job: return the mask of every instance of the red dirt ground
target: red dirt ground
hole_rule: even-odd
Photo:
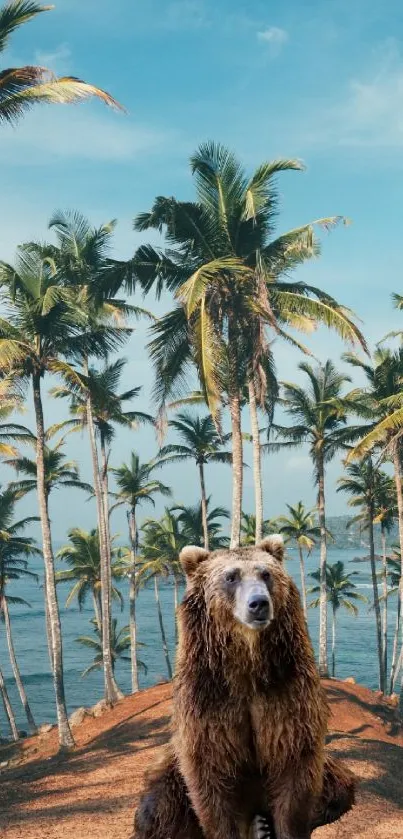
[[[4,839],[125,839],[130,837],[135,804],[143,782],[143,772],[155,759],[162,744],[166,741],[171,709],[171,685],[160,685],[127,698],[98,718],[88,718],[75,731],[77,747],[70,755],[58,756],[56,731],[24,741],[18,746],[0,747],[0,763],[7,760],[10,765],[0,771],[0,836]],[[323,839],[403,839],[403,732],[397,727],[395,711],[366,688],[332,680],[325,683],[332,710],[329,738],[330,748],[344,758],[361,780],[358,802],[353,811],[336,824],[316,831],[314,836]]]

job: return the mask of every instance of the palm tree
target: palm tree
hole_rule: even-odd
[[[194,417],[190,412],[184,412],[177,415],[177,418],[169,421],[169,426],[178,433],[181,443],[168,445],[161,449],[159,456],[168,462],[178,462],[188,460],[194,460],[199,471],[204,544],[205,550],[209,549],[207,513],[207,501],[204,469],[206,464],[215,462],[231,464],[232,456],[230,452],[220,451],[224,443],[217,430],[210,414],[203,417]]]
[[[254,514],[250,514],[243,512],[241,522],[241,545],[252,545],[256,544],[256,517]],[[278,532],[278,519],[268,519],[263,521],[262,526],[262,538],[270,534]]]
[[[391,665],[389,689],[391,695],[394,691],[396,682],[398,675],[398,647],[401,616],[400,584],[401,578],[401,563],[400,550],[399,546],[394,546],[393,556],[387,558],[387,564],[390,587],[388,590],[388,597],[393,594],[398,593],[396,621],[393,646],[392,661]]]
[[[382,655],[385,689],[387,682],[388,658],[388,575],[387,552],[387,535],[392,531],[395,524],[397,515],[395,482],[390,476],[378,469],[375,491],[375,517],[374,522],[380,524],[381,532],[382,554],[382,576],[383,590],[382,599],[383,603],[382,614]]]
[[[305,573],[304,558],[303,550],[305,549],[309,554],[319,538],[321,534],[320,529],[315,523],[315,510],[308,511],[301,500],[296,506],[287,505],[289,516],[280,516],[278,519],[278,532],[282,533],[286,542],[293,542],[298,546],[300,565],[302,599],[305,618],[307,617],[307,607]]]
[[[130,463],[125,463],[112,471],[115,476],[118,490],[115,494],[116,502],[115,507],[124,505],[128,508],[127,513],[130,543],[130,562],[124,561],[122,570],[129,578],[130,585],[129,590],[130,634],[132,640],[131,649],[132,675],[132,693],[139,690],[136,651],[137,647],[136,608],[137,574],[136,564],[138,535],[137,522],[137,511],[139,507],[145,504],[155,505],[154,497],[159,494],[166,496],[170,495],[170,488],[152,477],[154,470],[160,465],[158,460],[145,463],[141,463],[139,456],[132,451]]]
[[[176,505],[171,508],[171,512],[176,513],[178,521],[182,529],[182,535],[186,544],[190,544],[204,546],[205,540],[204,517],[203,504],[200,502],[194,506]],[[206,499],[206,518],[208,541],[209,546],[212,551],[222,548],[228,547],[228,537],[221,535],[222,523],[219,519],[229,519],[229,511],[222,507],[216,507],[209,510],[211,497],[206,498]]]
[[[117,621],[114,617],[111,622],[111,635],[112,667],[114,672],[117,660],[126,661],[130,661],[130,657],[124,654],[130,648],[131,640],[128,626],[121,627],[119,632],[117,628]],[[76,642],[92,650],[95,654],[93,662],[83,671],[82,677],[86,676],[95,669],[100,669],[103,665],[103,654],[102,631],[94,618],[90,621],[94,626],[96,637],[85,636],[81,636],[76,639]],[[142,661],[138,660],[138,667],[141,668],[146,672],[147,670],[146,666]],[[143,646],[141,643],[137,646]]]
[[[356,390],[353,394],[357,410],[370,422],[361,436],[361,440],[349,454],[349,459],[354,460],[371,451],[375,448],[381,446],[383,455],[390,455],[393,464],[398,516],[400,551],[402,570],[400,581],[400,609],[403,613],[403,504],[401,431],[403,423],[402,383],[403,373],[403,346],[395,351],[378,347],[374,355],[373,365],[364,362],[352,353],[345,357],[351,364],[363,370],[367,379],[367,387]],[[402,676],[400,698],[400,711],[403,719],[403,673]],[[400,298],[396,295],[396,304],[400,306]]]
[[[29,245],[18,248],[15,266],[0,262],[0,285],[2,292],[5,315],[0,321],[0,369],[14,376],[16,381],[30,381],[32,388],[36,426],[37,491],[43,541],[43,554],[45,566],[45,591],[50,628],[52,656],[51,661],[55,692],[60,744],[63,748],[73,747],[74,742],[69,726],[66,708],[64,690],[62,640],[54,570],[54,562],[45,469],[45,431],[41,387],[42,380],[45,374],[69,368],[64,359],[85,350],[85,339],[83,329],[86,324],[86,315],[84,310],[77,307],[74,299],[67,289],[60,287],[59,276],[54,263],[43,255],[42,249],[38,246]]]
[[[282,171],[303,168],[298,160],[281,160],[263,163],[248,179],[238,160],[221,144],[206,143],[191,157],[191,170],[195,177],[196,202],[181,202],[171,198],[157,197],[150,212],[138,215],[135,225],[138,230],[157,229],[165,234],[168,249],[164,253],[148,245],[140,247],[133,261],[133,268],[146,291],[155,283],[158,294],[164,286],[175,292],[179,306],[155,324],[151,352],[157,374],[155,394],[161,406],[181,386],[190,365],[195,364],[208,407],[215,421],[219,421],[219,410],[225,397],[230,412],[233,461],[233,485],[231,547],[239,545],[241,520],[243,469],[241,417],[241,392],[247,384],[254,432],[256,491],[257,531],[262,518],[260,462],[260,445],[256,412],[258,402],[264,407],[267,385],[264,363],[268,350],[267,329],[294,340],[282,330],[282,322],[299,327],[321,321],[336,329],[344,339],[364,342],[349,315],[328,295],[304,283],[278,282],[281,274],[317,252],[312,225],[306,225],[271,241],[274,218],[277,207],[276,175]],[[317,222],[328,227],[334,225],[339,219],[324,219]]]
[[[28,569],[28,559],[34,555],[40,555],[40,551],[31,537],[20,535],[31,522],[39,520],[34,516],[17,521],[13,521],[17,496],[10,487],[0,493],[0,613],[5,625],[10,660],[13,673],[23,707],[32,733],[36,732],[36,724],[29,703],[17,661],[12,635],[9,605],[30,605],[25,599],[8,594],[8,587],[10,582],[19,580],[23,577],[29,577],[38,580],[37,575]]]
[[[101,579],[101,564],[99,532],[94,529],[88,532],[78,528],[72,528],[67,535],[71,543],[64,546],[56,553],[56,557],[68,565],[68,569],[56,572],[56,583],[72,581],[73,586],[66,600],[66,607],[70,606],[76,597],[80,612],[84,605],[88,596],[92,595],[96,621],[98,626],[102,628]],[[113,580],[119,579],[120,573],[119,548],[113,548],[111,559],[111,576]],[[112,598],[120,602],[123,609],[123,598],[120,591],[112,585]]]
[[[366,602],[367,598],[354,590],[356,587],[351,578],[359,572],[346,573],[343,561],[338,561],[326,567],[326,583],[327,597],[332,609],[332,676],[335,677],[336,654],[336,623],[337,613],[340,607],[344,608],[355,616],[358,614],[358,609],[354,602],[358,600]],[[321,572],[319,568],[318,570],[308,575],[319,584],[309,588],[309,593],[321,593]],[[309,604],[312,607],[316,608],[320,603],[321,598],[319,597]]]
[[[348,403],[342,398],[342,385],[350,379],[338,372],[332,362],[329,360],[315,368],[305,362],[300,364],[299,368],[309,378],[307,387],[287,382],[283,383],[283,395],[282,402],[286,412],[295,423],[289,427],[272,425],[277,438],[276,442],[267,444],[268,450],[293,447],[308,443],[310,454],[314,469],[314,478],[318,491],[318,516],[320,531],[320,562],[321,584],[319,651],[319,673],[325,678],[328,673],[327,650],[327,602],[326,583],[327,537],[325,501],[325,474],[326,466],[341,448],[345,447],[358,433],[355,428],[346,428]]]
[[[2,698],[6,715],[9,723],[12,735],[13,741],[18,741],[19,735],[13,710],[8,694],[3,674],[0,668],[0,694]]]
[[[80,481],[78,465],[75,460],[67,460],[63,450],[65,439],[61,438],[53,447],[45,443],[44,450],[45,490],[48,500],[52,490],[63,488],[75,488],[80,489],[92,495],[94,490],[90,484]],[[37,466],[36,459],[27,457],[20,454],[12,458],[6,459],[5,463],[16,470],[17,474],[22,474],[27,477],[17,481],[10,482],[9,487],[20,496],[24,495],[37,489]],[[37,443],[36,438],[32,435],[30,442]],[[47,433],[44,438],[48,438]]]
[[[344,491],[350,495],[349,506],[362,508],[366,528],[369,538],[369,556],[370,560],[376,625],[379,677],[379,687],[384,694],[386,689],[385,679],[381,613],[379,599],[375,554],[374,531],[374,523],[376,515],[376,488],[380,481],[379,473],[374,467],[371,456],[367,456],[357,463],[351,463],[346,465],[347,477],[339,478],[337,491]]]
[[[77,397],[85,396],[86,421],[91,452],[94,491],[96,503],[101,553],[102,607],[104,619],[102,625],[104,652],[104,667],[105,697],[110,704],[122,696],[114,680],[110,646],[111,582],[109,571],[109,552],[108,523],[105,513],[104,487],[101,478],[97,445],[93,402],[94,394],[91,384],[89,361],[91,356],[107,358],[108,354],[122,345],[132,331],[126,327],[126,319],[129,313],[140,314],[140,310],[115,297],[124,283],[129,283],[129,272],[126,265],[110,258],[109,251],[115,221],[102,225],[98,228],[93,228],[87,219],[77,212],[65,213],[58,211],[51,220],[50,227],[56,232],[57,246],[47,246],[47,255],[56,265],[63,287],[75,292],[75,298],[85,314],[85,339],[79,359],[83,369],[64,369],[64,378]]]
[[[43,67],[35,66],[27,66],[18,68],[9,68],[0,72],[0,121],[14,123],[24,112],[37,103],[72,103],[95,96],[103,101],[108,105],[122,110],[121,106],[106,92],[75,77],[64,77],[58,78],[50,71]],[[0,10],[0,52],[4,51],[8,45],[10,37],[18,28],[42,12],[51,10],[53,6],[45,6],[31,0],[9,0]]]
[[[179,572],[179,552],[177,553],[177,548],[181,549],[184,544],[177,528],[173,526],[173,516],[172,511],[166,510],[164,516],[161,521],[147,520],[142,527],[143,539],[141,548],[142,559],[137,572],[137,588],[152,580],[154,584],[154,591],[163,649],[169,680],[172,680],[173,672],[160,602],[158,579],[162,577],[167,578],[172,574],[175,582]]]

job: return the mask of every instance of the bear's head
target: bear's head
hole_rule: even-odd
[[[209,612],[221,626],[225,625],[236,624],[249,630],[260,631],[266,629],[286,602],[291,580],[283,568],[284,543],[281,535],[270,535],[257,546],[226,550],[219,550],[211,553],[197,546],[187,546],[181,551],[180,560],[187,579],[187,598],[202,597]]]

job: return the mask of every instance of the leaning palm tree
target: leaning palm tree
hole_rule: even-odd
[[[339,561],[326,567],[326,583],[327,597],[332,609],[332,676],[335,677],[336,661],[336,623],[338,610],[342,607],[355,616],[358,614],[358,609],[353,601],[358,601],[366,602],[368,598],[355,591],[356,587],[351,578],[359,572],[346,573],[343,561]],[[321,593],[321,575],[320,569],[308,575],[319,584],[309,588],[309,593]],[[320,596],[308,605],[315,608],[320,605]]]
[[[315,523],[315,510],[308,511],[301,500],[296,506],[287,505],[289,515],[278,517],[278,532],[284,536],[286,542],[294,543],[298,547],[300,564],[301,585],[302,599],[305,618],[307,617],[306,582],[305,579],[304,548],[310,554],[321,534],[320,529]]]
[[[14,513],[17,497],[15,493],[10,487],[0,493],[0,615],[5,624],[7,642],[12,670],[30,730],[34,733],[36,729],[36,724],[30,706],[17,661],[12,634],[9,606],[20,605],[31,606],[28,602],[20,597],[9,594],[9,583],[28,577],[37,580],[37,575],[29,570],[28,565],[29,558],[35,555],[40,555],[41,551],[36,547],[35,542],[31,537],[21,535],[28,525],[34,521],[38,521],[37,517],[30,517],[14,522]]]
[[[191,158],[191,171],[195,178],[196,202],[181,202],[173,198],[157,197],[150,212],[139,214],[135,223],[138,230],[157,229],[166,235],[167,251],[158,251],[150,245],[141,246],[131,266],[147,291],[154,283],[158,293],[164,286],[175,292],[179,306],[155,324],[151,352],[157,375],[155,394],[160,405],[182,387],[190,366],[194,364],[211,414],[217,423],[223,400],[228,406],[231,420],[233,464],[233,483],[231,547],[239,546],[242,504],[243,464],[241,417],[241,394],[248,385],[255,450],[256,503],[257,531],[262,519],[260,449],[256,405],[264,407],[267,388],[264,360],[268,351],[268,333],[283,335],[293,342],[292,336],[283,332],[284,323],[299,328],[322,322],[336,329],[344,339],[364,342],[349,314],[328,295],[304,283],[280,282],[281,274],[318,252],[311,225],[306,225],[271,240],[278,201],[275,179],[279,172],[304,168],[297,160],[280,160],[262,163],[249,179],[240,163],[228,149],[217,143],[204,143]],[[341,219],[321,219],[318,223],[330,228]]]
[[[118,632],[117,621],[114,617],[111,622],[111,639],[112,661],[113,672],[115,669],[117,661],[128,661],[131,659],[125,654],[130,647],[130,635],[128,626],[121,627]],[[102,631],[94,618],[91,622],[94,627],[95,637],[87,636],[80,636],[74,640],[78,643],[94,652],[94,661],[82,672],[82,677],[84,677],[94,670],[103,668],[103,654]],[[146,666],[142,661],[138,660],[138,667],[141,668],[146,672],[147,670]],[[144,646],[140,644],[137,646]]]
[[[70,543],[64,546],[57,552],[56,557],[69,567],[65,570],[56,571],[56,583],[72,582],[73,584],[66,601],[67,608],[76,598],[80,611],[84,606],[88,596],[92,596],[95,616],[98,626],[102,629],[101,576],[101,565],[99,533],[95,529],[88,532],[78,528],[74,528],[69,531],[68,536]],[[120,573],[119,548],[112,548],[111,563],[110,571],[112,580],[120,579]],[[112,585],[112,598],[120,603],[123,609],[123,598],[119,589]]]
[[[25,66],[17,68],[8,68],[0,72],[0,121],[13,123],[36,103],[72,103],[95,96],[114,108],[122,109],[120,105],[106,92],[75,77],[67,76],[58,78],[49,70],[40,66]],[[45,6],[31,0],[9,0],[0,10],[0,52],[3,52],[9,43],[10,36],[21,26],[41,13],[51,10],[53,6]]]
[[[193,459],[198,468],[200,480],[204,546],[207,551],[209,547],[207,513],[207,501],[205,481],[205,466],[209,463],[224,463],[231,464],[232,456],[230,452],[222,451],[223,441],[219,434],[211,416],[197,417],[188,412],[179,413],[176,418],[169,421],[168,425],[177,432],[181,443],[167,445],[160,450],[159,457],[168,462],[179,462]]]
[[[326,466],[341,448],[345,447],[358,433],[355,428],[346,428],[348,405],[341,395],[344,383],[349,381],[348,377],[338,372],[332,362],[329,360],[315,368],[305,362],[300,364],[299,368],[306,376],[308,380],[306,387],[284,381],[282,403],[286,412],[294,424],[288,427],[277,425],[272,425],[278,441],[266,444],[269,450],[286,449],[308,443],[314,470],[314,478],[318,493],[318,518],[320,530],[320,557],[321,591],[319,649],[319,671],[322,676],[328,675],[327,650],[327,604],[326,581],[327,541],[325,498],[325,478]]]
[[[171,508],[171,512],[176,513],[180,526],[181,524],[182,534],[186,544],[191,544],[200,546],[204,546],[205,541],[204,514],[202,503],[200,502],[194,506],[184,505],[176,505]],[[228,510],[222,507],[210,508],[211,496],[206,499],[206,522],[209,548],[213,551],[222,548],[228,547],[228,538],[222,534],[222,521],[219,519],[229,519],[229,515]]]
[[[155,496],[159,494],[165,496],[171,495],[170,488],[154,478],[153,473],[160,465],[158,460],[145,463],[141,463],[139,456],[132,451],[130,462],[122,464],[119,468],[112,470],[116,480],[118,492],[113,494],[117,501],[113,507],[126,506],[130,541],[130,557],[126,556],[122,566],[122,572],[129,577],[129,592],[130,634],[132,641],[131,647],[132,677],[132,693],[139,690],[136,651],[137,647],[136,606],[137,581],[136,576],[136,561],[138,550],[138,538],[137,511],[143,504],[150,504],[155,505]]]
[[[337,491],[342,491],[350,495],[349,506],[357,508],[362,508],[364,525],[369,537],[369,554],[372,580],[376,629],[379,676],[379,688],[384,694],[386,689],[385,678],[381,615],[376,567],[374,532],[374,523],[376,516],[376,501],[377,487],[382,479],[374,466],[371,456],[367,456],[358,462],[347,464],[346,468],[347,476],[339,479]]]

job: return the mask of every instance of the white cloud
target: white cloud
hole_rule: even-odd
[[[257,36],[258,40],[268,44],[272,55],[277,55],[285,44],[290,39],[287,31],[281,28],[273,26],[257,32]]]
[[[401,152],[403,145],[403,61],[394,41],[389,40],[377,54],[375,64],[370,71],[360,77],[352,78],[346,87],[344,97],[330,105],[324,102],[316,103],[310,114],[305,105],[305,115],[301,124],[301,138],[303,145],[311,147],[341,147],[355,149],[365,152]]]
[[[35,64],[46,67],[53,71],[56,75],[68,75],[71,71],[71,60],[72,54],[68,45],[66,43],[59,45],[54,51],[49,52],[38,50],[35,53]]]
[[[177,133],[173,131],[163,131],[135,123],[125,116],[111,112],[97,113],[88,106],[79,105],[74,107],[58,106],[37,108],[25,116],[24,120],[15,128],[10,126],[3,127],[0,137],[0,152],[9,165],[15,164],[19,165],[43,165],[53,161],[70,158],[96,161],[125,162],[178,144],[179,140]]]

